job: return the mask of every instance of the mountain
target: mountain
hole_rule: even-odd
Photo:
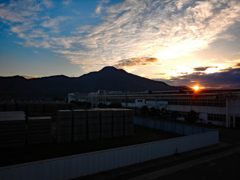
[[[30,79],[26,79],[20,76],[6,77],[0,77],[0,97],[10,97],[14,98],[19,97],[55,97],[57,96],[62,97],[67,96],[68,93],[75,92],[85,93],[94,92],[98,91],[99,89],[103,89],[111,91],[130,91],[135,92],[148,90],[157,91],[174,90],[178,88],[170,86],[163,82],[156,81],[145,78],[132,74],[128,73],[121,69],[117,69],[113,67],[105,67],[97,72],[91,72],[76,78],[64,76],[62,75],[46,77]]]

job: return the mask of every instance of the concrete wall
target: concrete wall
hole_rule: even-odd
[[[139,125],[157,129],[162,129],[168,131],[186,134],[187,136],[165,140],[146,143],[99,151],[51,159],[9,166],[0,168],[0,179],[17,179],[21,180],[34,179],[44,180],[51,179],[51,180],[58,179],[69,179],[83,176],[108,170],[146,161],[172,155],[176,152],[176,147],[180,153],[195,149],[212,145],[219,142],[218,131],[209,129],[184,125],[176,125],[172,123],[157,121],[146,119],[135,118],[134,122]]]

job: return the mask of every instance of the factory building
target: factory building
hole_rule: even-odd
[[[87,101],[87,94],[79,93],[80,92],[76,92],[74,93],[68,93],[68,103],[70,103],[72,101],[78,101],[82,102]]]
[[[240,89],[230,89],[228,90],[203,90],[196,92],[188,90],[182,91],[166,91],[152,92],[150,91],[134,93],[126,92],[120,94],[118,90],[116,94],[113,93],[110,94],[106,91],[100,91],[93,93],[88,93],[88,101],[92,103],[92,105],[96,107],[100,103],[109,104],[115,102],[121,103],[123,107],[130,108],[140,108],[145,105],[149,107],[149,108],[154,107],[158,109],[164,108],[170,112],[177,111],[183,118],[191,109],[199,113],[199,122],[204,123],[217,125],[229,127],[240,127]]]

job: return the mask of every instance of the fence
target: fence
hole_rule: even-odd
[[[177,148],[179,153],[215,144],[219,142],[218,131],[203,128],[184,125],[178,125],[173,123],[157,121],[146,119],[134,118],[134,124],[143,125],[147,127],[159,129],[173,132],[175,127],[175,132],[181,133],[187,135],[182,137],[159,141],[111,149],[87,153],[70,156],[39,161],[4,167],[0,167],[0,179],[24,179],[22,180],[31,179],[54,179],[69,179],[109,170],[158,158],[175,154]]]
[[[147,127],[154,129],[162,130],[164,131],[171,132],[188,136],[191,135],[198,134],[202,133],[215,131],[218,132],[218,131],[212,129],[200,127],[192,126],[183,124],[179,124],[170,122],[154,120],[150,119],[145,119],[137,117],[135,117],[134,120],[134,124]]]

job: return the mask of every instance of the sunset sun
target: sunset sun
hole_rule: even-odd
[[[201,88],[197,85],[193,87],[192,88],[196,91],[197,91]]]

